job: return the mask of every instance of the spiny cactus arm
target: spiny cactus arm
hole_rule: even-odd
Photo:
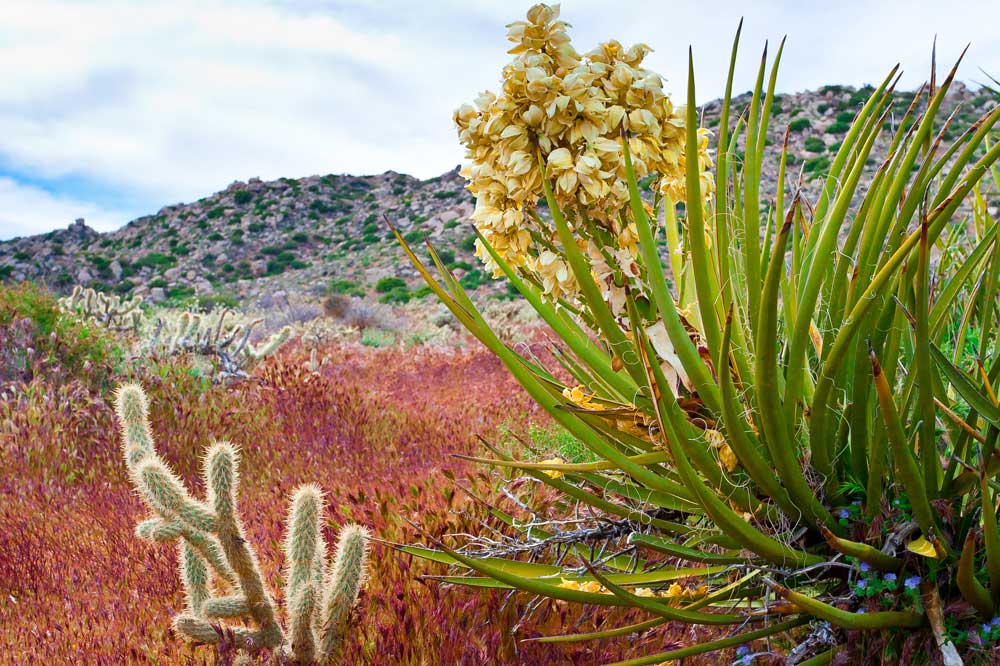
[[[147,457],[156,455],[153,449],[153,441],[148,419],[148,401],[144,392],[137,384],[127,384],[119,387],[115,394],[115,406],[122,437],[124,458],[129,471],[134,474],[136,468],[141,461]]]
[[[253,329],[257,326],[262,323],[263,320],[259,319],[255,319],[248,324],[245,328],[239,343],[233,354],[234,357],[239,357],[243,352],[246,347]]]
[[[200,555],[191,544],[186,541],[182,541],[179,548],[180,552],[179,563],[181,577],[185,591],[188,611],[193,614],[200,616],[203,606],[210,596],[209,587],[209,573],[204,561]]]
[[[215,644],[219,642],[221,637],[214,627],[206,620],[201,617],[188,613],[183,613],[174,617],[173,623],[175,631],[197,642],[209,644]]]
[[[225,308],[219,313],[218,320],[216,323],[215,330],[211,343],[217,346],[221,337],[225,318],[231,313],[231,309]]]
[[[209,450],[205,462],[205,475],[209,493],[209,502],[213,507],[216,519],[216,534],[228,561],[237,577],[253,618],[260,628],[259,636],[262,646],[274,648],[284,643],[284,635],[277,622],[272,601],[266,591],[254,551],[244,536],[241,524],[236,516],[236,499],[238,488],[238,451],[228,442],[216,442]]]
[[[315,571],[315,563],[317,552],[317,545],[320,539],[319,528],[324,506],[322,494],[317,486],[310,484],[299,487],[295,492],[291,501],[288,524],[284,547],[287,565],[286,570],[286,600],[290,605],[303,585],[312,582]]]
[[[251,614],[250,606],[245,596],[241,595],[231,595],[233,596],[218,597],[207,600],[202,607],[202,614],[207,618],[233,618],[246,616]]]
[[[271,355],[275,352],[291,337],[292,331],[291,327],[286,326],[270,337],[262,344],[248,350],[251,357],[255,359],[261,359]]]
[[[225,582],[233,589],[238,588],[238,581],[235,574],[226,562],[220,547],[216,539],[202,532],[193,530],[178,520],[167,521],[157,517],[148,519],[139,523],[136,528],[136,535],[144,539],[160,542],[167,542],[182,538],[194,548],[209,566],[216,577]]]
[[[155,352],[158,348],[160,344],[160,338],[163,332],[164,324],[162,318],[157,318],[152,332],[142,346],[142,349],[149,352]]]
[[[243,331],[243,325],[236,325],[228,332],[227,337],[223,338],[221,342],[217,345],[219,349],[225,349],[232,345],[236,339]]]
[[[168,542],[173,541],[182,537],[185,531],[183,524],[178,521],[165,521],[159,517],[155,517],[144,520],[138,523],[135,529],[136,535],[141,538],[152,541],[161,542]]]
[[[288,601],[290,651],[296,662],[303,665],[315,663],[316,647],[317,640],[314,628],[314,619],[318,614],[316,610],[318,605],[316,589],[311,581],[299,588],[294,599]]]
[[[323,498],[319,487],[310,484],[299,487],[293,495],[284,547],[287,562],[285,596],[290,625],[291,653],[300,664],[310,664],[315,656],[315,644],[314,621],[317,604],[317,590],[323,588],[315,586],[315,577],[320,538],[320,521],[323,511]]]
[[[134,478],[146,502],[164,517],[175,517],[194,530],[211,533],[216,531],[218,522],[212,511],[203,503],[193,498],[176,475],[160,460],[154,456],[149,456],[139,465]]]
[[[322,607],[325,582],[328,573],[327,554],[327,546],[321,535],[317,540],[317,550],[313,562],[313,569],[311,583],[315,596],[315,605],[312,618],[314,632],[318,639],[323,633],[323,621]]]
[[[335,561],[327,579],[322,612],[323,628],[321,639],[321,656],[328,661],[335,658],[342,645],[350,612],[356,601],[364,579],[369,540],[368,531],[363,527],[351,524],[342,528],[335,556]]]
[[[180,316],[177,322],[175,335],[172,338],[167,350],[168,354],[173,354],[180,346],[189,325],[191,315],[187,312],[183,312]]]
[[[181,341],[181,346],[186,349],[190,349],[192,347],[197,345],[199,335],[202,322],[201,316],[197,314],[194,314],[189,317],[190,324],[186,331],[184,336]]]

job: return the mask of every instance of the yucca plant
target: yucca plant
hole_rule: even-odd
[[[466,328],[493,352],[551,417],[590,450],[597,462],[516,459],[494,445],[480,462],[512,470],[554,489],[566,515],[524,522],[494,506],[507,535],[402,549],[454,567],[446,582],[520,590],[566,602],[641,609],[651,616],[641,624],[542,640],[560,641],[613,638],[673,621],[715,626],[702,643],[621,663],[653,664],[787,634],[790,663],[826,663],[839,654],[935,654],[949,665],[991,649],[1000,629],[993,617],[1000,594],[1000,541],[996,513],[1000,409],[996,400],[1000,242],[983,197],[997,182],[998,144],[989,140],[1000,110],[990,110],[950,144],[943,139],[953,121],[938,116],[956,71],[921,88],[901,118],[893,114],[895,67],[860,107],[813,201],[788,174],[787,137],[773,183],[764,181],[762,165],[781,49],[769,64],[766,50],[746,109],[731,108],[738,30],[711,163],[708,133],[698,126],[693,57],[689,67],[686,107],[673,107],[656,74],[640,67],[648,48],[608,42],[582,57],[574,50],[556,7],[537,5],[507,30],[515,59],[503,70],[503,89],[456,111],[456,123],[472,164],[464,170],[476,199],[477,255],[527,299],[560,340],[551,352],[559,368],[501,342],[429,245],[437,275],[398,237],[426,282]]]

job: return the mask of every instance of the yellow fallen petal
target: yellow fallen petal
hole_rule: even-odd
[[[924,537],[919,537],[907,545],[907,550],[916,554],[926,557],[936,559],[938,558],[938,554],[932,543]]]
[[[822,336],[820,332],[813,321],[814,320],[810,320],[809,327],[809,334],[817,355],[818,356],[822,356],[822,349],[823,345]]]
[[[719,450],[720,459],[726,471],[731,472],[736,469],[738,462],[736,455],[728,444],[724,444],[720,451]]]
[[[562,478],[563,474],[562,470],[543,470],[543,473],[554,479]],[[556,465],[565,464],[565,461],[559,458],[552,458],[540,461],[540,464],[549,464]]]

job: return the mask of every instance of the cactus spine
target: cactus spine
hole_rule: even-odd
[[[239,483],[239,451],[227,442],[214,442],[205,458],[203,472],[208,492],[205,502],[194,498],[156,452],[148,419],[148,401],[140,385],[124,385],[116,393],[116,410],[122,437],[123,454],[131,480],[155,515],[137,524],[137,536],[158,542],[179,541],[179,571],[185,590],[186,610],[174,618],[174,630],[191,640],[216,646],[229,631],[245,656],[263,648],[277,650],[285,660],[298,664],[333,664],[342,646],[351,612],[364,581],[369,538],[366,528],[351,524],[343,527],[332,564],[326,561],[326,547],[320,533],[325,506],[321,490],[316,485],[303,485],[293,493],[284,545],[286,561],[285,600],[288,619],[287,630],[279,624],[274,603],[264,583],[254,549],[246,539],[237,510]],[[231,626],[223,621],[239,621]]]

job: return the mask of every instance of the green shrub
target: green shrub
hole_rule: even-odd
[[[828,134],[844,134],[851,128],[850,124],[838,121],[837,121],[827,127],[824,131]]]
[[[389,304],[401,304],[409,302],[413,296],[413,295],[406,286],[401,287],[397,287],[383,293],[379,298],[379,302]]]
[[[804,146],[805,150],[815,153],[822,152],[826,149],[826,145],[822,139],[815,137],[807,137],[804,142]]]
[[[206,214],[207,219],[217,219],[222,217],[224,213],[224,208],[220,206],[210,209]]]
[[[374,328],[366,328],[362,333],[360,341],[362,345],[370,347],[378,348],[391,346],[395,340],[394,336],[389,332]]]
[[[172,255],[167,255],[156,252],[151,252],[146,254],[137,261],[135,265],[156,268],[165,268],[174,266],[177,262],[177,258]]]
[[[237,308],[239,305],[239,300],[235,294],[224,292],[215,292],[207,294],[198,294],[196,302],[198,309],[206,312],[220,308]]]
[[[54,295],[33,283],[27,282],[12,286],[0,285],[0,338],[5,341],[0,347],[0,381],[27,380],[36,373],[44,373],[49,377],[67,379],[76,377],[102,384],[118,368],[124,357],[124,352],[107,331],[96,323],[82,320],[61,310]],[[5,337],[5,331],[23,321],[27,322],[26,330],[31,340],[26,344],[19,340],[12,346]],[[85,364],[91,366],[91,372],[84,372]],[[29,348],[34,351],[30,355],[26,353]]]
[[[406,289],[407,287],[406,282],[401,278],[393,276],[388,276],[381,278],[376,282],[375,291],[379,293],[387,293],[396,289]]]
[[[249,203],[253,198],[252,193],[248,191],[243,189],[239,189],[234,192],[234,200],[237,205],[245,205]]]
[[[800,132],[806,129],[811,127],[811,122],[809,118],[802,117],[804,118],[796,118],[792,120],[789,124],[789,130],[792,132]]]
[[[825,156],[819,156],[806,160],[803,164],[803,170],[805,173],[824,172],[828,170],[830,166],[830,160]]]
[[[404,240],[408,243],[419,243],[423,241],[427,236],[427,232],[419,229],[415,229],[410,231],[403,235]]]
[[[340,294],[353,296],[364,297],[367,291],[364,286],[346,278],[335,278],[330,281],[327,290],[327,294]]]

